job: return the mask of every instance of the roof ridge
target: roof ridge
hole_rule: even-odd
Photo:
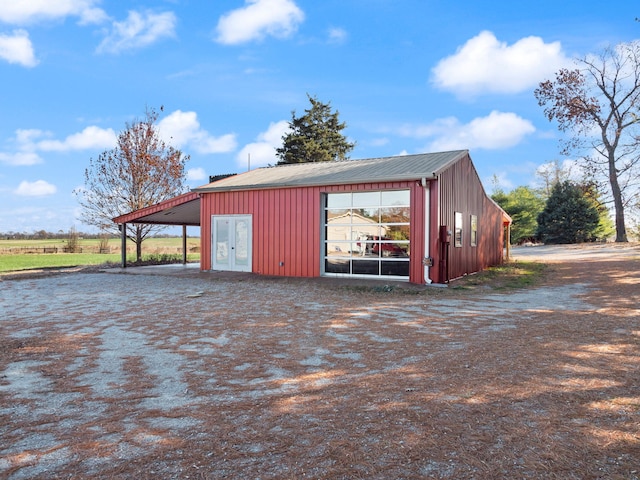
[[[384,160],[401,159],[409,157],[424,156],[430,156],[454,153],[468,153],[469,149],[455,149],[446,151],[415,153],[411,154],[395,155],[352,159],[354,158],[341,159],[317,162],[303,162],[268,165],[254,168],[253,170],[283,167],[290,167],[306,165],[316,165],[331,164],[355,162],[366,161]]]
[[[371,182],[405,181],[410,179],[434,176],[469,154],[469,150],[452,150],[444,152],[422,153],[360,159],[350,159],[322,162],[287,164],[256,168],[228,178],[192,189],[199,192],[284,187]]]

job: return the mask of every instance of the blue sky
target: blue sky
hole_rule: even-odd
[[[58,0],[0,1],[0,232],[93,230],[79,221],[79,205],[72,190],[82,186],[89,160],[115,145],[115,136],[130,122],[143,117],[146,106],[165,106],[159,124],[162,135],[192,158],[187,164],[188,186],[194,187],[207,183],[208,175],[246,171],[249,154],[252,167],[276,163],[275,148],[280,145],[293,109],[300,114],[308,106],[307,93],[331,104],[348,126],[344,133],[358,144],[350,156],[354,159],[468,148],[486,189],[491,193],[494,174],[504,190],[536,182],[535,171],[543,164],[559,159],[557,129],[546,120],[532,93],[540,81],[551,78],[559,68],[573,66],[571,59],[598,52],[606,46],[640,39],[640,5],[630,0],[603,3],[592,0],[554,2],[391,0]]]

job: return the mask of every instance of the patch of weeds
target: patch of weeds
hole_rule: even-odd
[[[389,293],[398,294],[420,294],[424,293],[424,289],[419,286],[405,285],[400,286],[398,285],[391,285],[385,284],[383,285],[347,285],[340,287],[343,289],[351,292],[362,293],[385,294]]]
[[[373,291],[376,292],[392,292],[397,289],[395,288],[397,287],[390,285],[381,285],[383,286],[379,286],[373,287]]]
[[[155,254],[143,255],[141,261],[129,262],[128,265],[135,266],[158,265],[169,264],[182,263],[182,255],[178,254],[170,254],[164,253],[162,254]]]
[[[498,290],[518,289],[530,287],[539,283],[544,277],[548,267],[547,265],[541,263],[531,262],[511,262],[498,266],[489,268],[476,274],[467,276],[453,281],[451,287],[455,289],[476,289],[480,288]]]

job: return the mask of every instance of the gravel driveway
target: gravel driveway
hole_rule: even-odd
[[[616,253],[585,249],[579,257],[566,247],[563,257],[545,257],[552,264],[542,283],[527,290],[494,290],[489,286],[471,288],[394,288],[348,281],[278,279],[244,275],[202,274],[193,269],[145,269],[120,273],[82,272],[0,279],[0,477],[9,479],[58,478],[321,478],[325,479],[476,478],[640,478],[640,255],[637,246],[615,247]],[[533,255],[516,248],[513,256],[520,261]]]

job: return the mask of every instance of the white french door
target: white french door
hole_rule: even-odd
[[[252,271],[252,215],[214,215],[212,218],[212,269],[219,270],[250,272]]]

